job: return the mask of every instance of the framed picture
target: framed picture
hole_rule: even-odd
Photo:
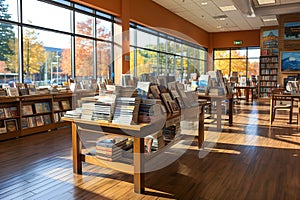
[[[300,40],[300,22],[286,22],[288,23],[284,23],[284,39],[287,40]]]
[[[18,130],[18,126],[17,119],[10,119],[8,120],[4,120],[4,121],[6,128],[7,132],[14,132]]]
[[[281,72],[300,72],[300,51],[282,51],[281,54]]]

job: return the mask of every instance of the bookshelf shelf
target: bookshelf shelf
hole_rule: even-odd
[[[270,94],[273,89],[277,87],[278,79],[278,57],[277,55],[274,55],[270,56],[261,56],[260,59],[260,71],[259,90],[259,97],[262,98],[270,98]]]

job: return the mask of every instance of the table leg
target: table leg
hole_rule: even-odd
[[[300,98],[298,101],[298,112],[297,123],[299,127],[300,124]]]
[[[204,106],[200,106],[199,117],[198,132],[198,147],[199,149],[203,147],[202,146],[204,142]]]
[[[233,123],[233,98],[230,98],[228,99],[229,103],[229,112],[228,110],[229,114],[228,112],[229,118],[229,125],[232,125]]]
[[[72,143],[73,149],[72,147],[73,153],[73,172],[77,174],[82,174],[82,167],[81,154],[81,150],[82,144],[79,137],[78,136],[77,131],[77,127],[75,123],[72,123]]]
[[[144,138],[134,138],[134,150],[133,148],[134,154],[134,192],[139,193],[144,193],[145,189],[145,182],[144,163]]]
[[[222,100],[216,100],[217,112],[217,129],[219,130],[221,129],[221,125],[222,111]]]
[[[249,88],[245,88],[244,91],[245,89],[245,96],[246,102],[249,102]]]

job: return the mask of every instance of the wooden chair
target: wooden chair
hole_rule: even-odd
[[[272,91],[272,93],[270,105],[270,122],[272,126],[272,124],[275,118],[276,112],[278,110],[287,110],[289,113],[289,123],[292,123],[292,110],[291,97],[287,95],[284,95],[285,88],[277,88]]]

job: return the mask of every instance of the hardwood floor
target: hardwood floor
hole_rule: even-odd
[[[223,199],[300,199],[300,136],[297,124],[287,124],[289,116],[285,113],[277,115],[273,125],[269,126],[269,104],[255,102],[252,104],[241,104],[235,105],[234,126],[228,126],[225,121],[222,131],[217,131],[212,124],[206,124],[205,149],[198,151],[196,138],[182,156],[171,164],[161,169],[146,174],[146,194],[134,194],[133,189],[133,177],[127,174],[91,165],[84,164],[83,175],[73,175],[71,153],[71,136],[69,127],[62,130],[33,135],[17,139],[0,142],[0,199],[88,199]],[[189,145],[188,141],[182,144]],[[296,115],[293,120],[296,122]]]

